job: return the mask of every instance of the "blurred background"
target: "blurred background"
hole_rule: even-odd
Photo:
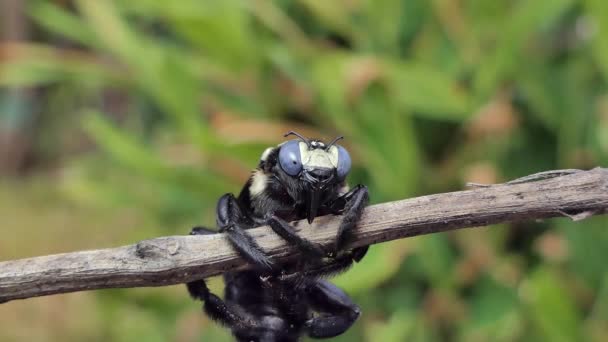
[[[608,2],[600,0],[374,0],[210,0],[1,0],[0,13],[0,260],[128,244],[143,238],[186,233],[196,224],[214,225],[214,204],[222,193],[239,191],[265,147],[281,142],[283,133],[292,129],[309,136],[330,138],[343,134],[355,164],[349,181],[369,185],[373,203],[462,189],[467,181],[486,183],[501,182],[543,170],[608,166]],[[360,303],[364,314],[340,341],[608,341],[608,233],[606,217],[575,223],[563,218],[417,237],[374,246],[363,262],[334,280]],[[76,293],[0,304],[0,341],[229,341],[228,331],[211,323],[181,286]],[[223,290],[220,278],[210,281],[215,293]]]

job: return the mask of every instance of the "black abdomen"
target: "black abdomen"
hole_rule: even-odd
[[[303,325],[308,318],[308,307],[305,300],[301,298],[302,294],[297,291],[294,284],[274,280],[262,277],[257,271],[243,271],[241,272],[229,272],[224,275],[225,283],[225,303],[236,308],[243,314],[258,322],[257,328],[242,329],[234,328],[233,332],[239,341],[285,341],[297,341],[303,329]]]

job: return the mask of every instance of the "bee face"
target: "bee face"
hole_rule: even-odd
[[[339,145],[333,145],[327,146],[323,142],[315,140],[308,142],[292,140],[279,145],[279,149],[278,161],[281,168],[288,176],[306,179],[310,182],[325,183],[329,182],[333,180],[340,181],[344,180],[350,170],[351,164],[351,159],[346,149]]]
[[[351,167],[351,160],[347,151],[344,147],[335,144],[337,138],[328,145],[319,140],[308,140],[300,136],[300,140],[292,140],[285,142],[278,146],[277,166],[274,171],[282,174],[283,184],[294,199],[300,198],[307,202],[307,217],[311,223],[324,199],[329,197],[328,192],[336,191],[339,184],[343,183]],[[262,156],[262,160],[268,157],[272,150],[266,150]]]

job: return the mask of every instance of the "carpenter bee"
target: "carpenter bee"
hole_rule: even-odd
[[[345,247],[368,201],[368,192],[366,186],[358,185],[350,190],[344,181],[351,168],[351,160],[346,148],[336,144],[342,137],[337,138],[327,144],[319,140],[306,138],[295,132],[288,132],[285,137],[293,135],[298,138],[267,149],[263,152],[258,167],[254,170],[238,197],[226,193],[217,203],[216,221],[220,232],[226,235],[234,249],[253,266],[250,270],[224,273],[225,299],[221,299],[209,291],[203,279],[186,284],[191,296],[204,302],[203,309],[210,318],[230,328],[237,341],[297,341],[303,334],[315,338],[328,338],[342,334],[355,322],[360,313],[359,307],[340,289],[321,277],[341,271],[361,260],[367,251],[367,246],[348,250]],[[327,214],[343,214],[334,246],[327,250],[297,235],[290,221],[305,219],[311,224],[315,218]],[[248,234],[246,229],[269,225],[275,233],[300,250],[303,258],[283,264],[280,268],[274,264],[255,241]],[[191,235],[216,234],[213,230],[201,227],[194,227]]]

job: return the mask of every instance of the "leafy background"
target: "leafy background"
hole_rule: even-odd
[[[265,147],[282,141],[281,134],[293,128],[306,135],[327,138],[342,135],[356,162],[349,180],[370,186],[372,203],[461,189],[466,181],[500,182],[535,172],[557,168],[589,168],[608,163],[608,2],[597,0],[456,0],[335,0],[227,0],[223,1],[89,0],[9,0],[3,6],[0,57],[0,218],[0,260],[115,245],[167,234],[185,234],[193,224],[212,224],[215,201],[224,192],[238,192]],[[363,263],[334,280],[361,304],[364,314],[352,329],[335,341],[608,341],[608,232],[605,218],[594,218],[575,224],[565,219],[523,223],[420,237],[374,246]],[[210,322],[180,286],[73,293],[0,305],[0,341],[229,341],[228,332]],[[222,292],[221,280],[212,280],[213,291]]]

